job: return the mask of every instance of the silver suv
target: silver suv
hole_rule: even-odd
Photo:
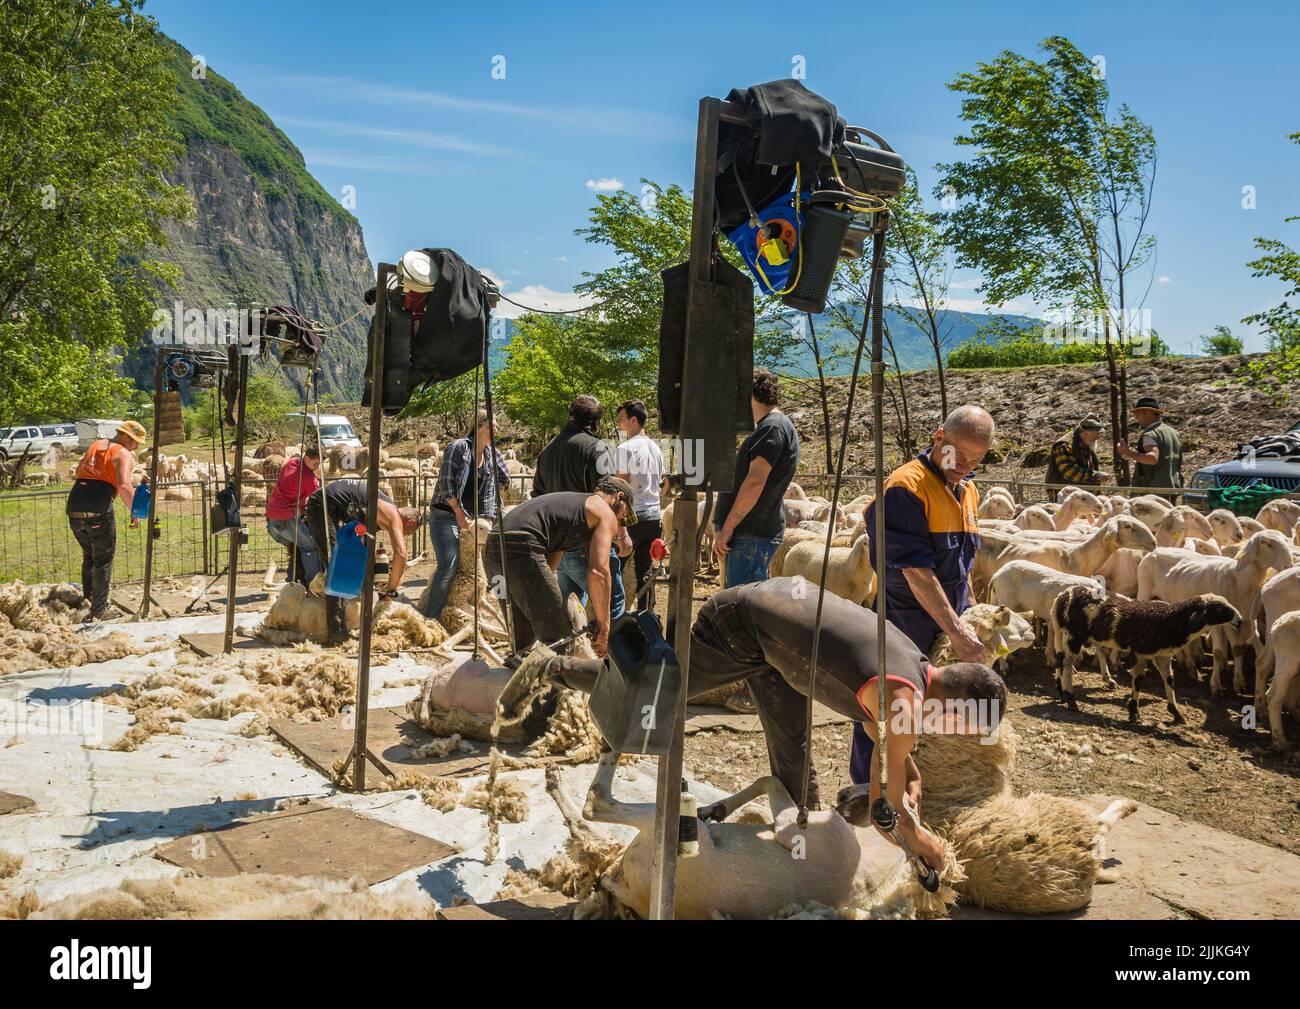
[[[1207,488],[1245,486],[1258,482],[1265,483],[1278,489],[1293,492],[1300,491],[1300,421],[1281,435],[1256,438],[1240,446],[1236,458],[1232,461],[1214,464],[1198,470],[1192,477],[1184,497],[1189,504],[1204,504]]]
[[[75,424],[64,424],[0,428],[0,461],[19,458],[28,450],[30,457],[41,457],[56,447],[66,450],[76,449],[78,440]]]

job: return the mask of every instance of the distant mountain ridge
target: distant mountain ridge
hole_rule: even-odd
[[[171,62],[177,79],[178,102],[171,118],[187,147],[168,181],[183,184],[196,204],[193,219],[166,226],[170,244],[157,257],[180,266],[183,276],[175,288],[160,293],[160,302],[169,309],[177,298],[188,308],[288,304],[328,326],[348,318],[361,307],[364,290],[373,285],[372,268],[358,221],[333,198],[307,170],[301,152],[259,107],[248,101],[233,84],[208,66],[195,78],[193,57],[182,45],[164,36],[163,41],[175,50]],[[365,361],[368,314],[327,335],[322,355],[321,394],[354,400],[360,395]],[[125,369],[141,387],[152,389],[154,353],[147,336],[125,362]],[[286,368],[284,376],[289,385],[300,388],[304,371]]]

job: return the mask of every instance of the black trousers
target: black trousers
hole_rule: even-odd
[[[322,552],[322,561],[328,556],[332,556],[336,541],[338,525],[332,521],[326,526],[321,507],[309,507],[304,510],[304,518],[314,541]],[[337,642],[346,639],[348,633],[346,623],[346,600],[335,596],[325,595],[327,640]],[[324,546],[328,541],[328,551]]]
[[[489,537],[484,550],[484,568],[493,587],[508,585],[513,636],[512,649],[518,654],[538,640],[549,643],[571,635],[572,628],[558,580],[542,552],[530,548],[526,539],[506,532],[505,567],[501,565],[501,546],[495,535]]]
[[[766,662],[753,633],[735,606],[721,606],[701,612],[692,629],[688,697],[692,698],[743,679],[750,688],[767,743],[771,773],[778,778],[797,803],[802,793],[807,699]],[[590,693],[603,662],[562,656],[556,659],[555,671],[567,687]],[[808,803],[811,809],[820,805],[820,796],[814,767],[810,771]]]
[[[115,515],[110,511],[91,518],[68,518],[71,530],[82,551],[82,592],[91,603],[91,615],[97,617],[107,612],[116,544]]]
[[[634,548],[632,556],[635,576],[635,593],[638,598],[650,576],[653,564],[650,554],[650,549],[654,540],[662,536],[663,526],[661,519],[651,519],[639,518],[636,524],[629,528],[628,532]],[[646,599],[629,604],[627,609],[640,609],[649,608],[650,600]]]

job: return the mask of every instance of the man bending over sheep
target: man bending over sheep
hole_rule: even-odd
[[[692,629],[689,692],[694,697],[744,678],[750,687],[767,740],[771,770],[793,797],[801,794],[809,665],[817,603],[817,589],[800,578],[782,577],[718,591],[701,609]],[[995,728],[1006,705],[1006,686],[989,666],[961,662],[935,669],[902,631],[887,625],[886,677],[889,715],[886,719],[889,799],[901,811],[905,794],[917,807],[923,786],[911,753],[920,731],[977,733]],[[815,690],[815,700],[861,724],[874,742],[877,730],[873,710],[878,701],[877,625],[853,602],[827,593],[824,601]],[[552,660],[546,674],[571,688],[590,692],[602,665],[598,661],[561,656]],[[898,827],[911,848],[934,866],[943,863],[943,851],[935,839],[908,816],[901,816]],[[866,804],[857,793],[840,809],[849,821],[866,826],[871,801],[879,794],[879,762],[872,764]],[[809,806],[820,804],[815,772],[809,781]]]
[[[328,542],[332,550],[339,528],[354,519],[364,522],[367,509],[367,482],[357,479],[334,480],[309,496],[303,506],[305,520],[314,542],[322,547]],[[387,583],[381,590],[387,594],[395,594],[401,582],[408,557],[405,536],[413,532],[422,522],[422,512],[412,507],[398,508],[388,495],[379,491],[376,512],[376,521],[379,528],[388,534],[392,555]],[[347,640],[345,600],[326,594],[326,611],[327,645],[338,645]]]
[[[597,630],[592,645],[598,655],[603,655],[607,646],[611,615],[611,545],[625,526],[635,525],[634,492],[626,480],[606,475],[596,484],[594,493],[556,492],[533,497],[504,516],[499,534],[495,529],[487,539],[483,564],[494,588],[507,588],[511,607],[514,652],[519,654],[537,640],[552,642],[573,633],[556,571],[567,553],[581,550],[588,561],[586,580]]]

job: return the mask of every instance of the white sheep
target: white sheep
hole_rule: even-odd
[[[1053,531],[1057,529],[1054,517],[1047,509],[1040,505],[1033,505],[1022,510],[1015,518],[1012,523],[1016,528],[1029,531],[1034,530]]]
[[[1285,614],[1300,610],[1300,568],[1294,567],[1274,574],[1262,585],[1249,616],[1250,629],[1255,636],[1256,654],[1256,677],[1254,697],[1256,711],[1264,710],[1265,687],[1275,667],[1275,653],[1269,631],[1273,624]]]
[[[1029,620],[1024,616],[1006,607],[985,603],[978,603],[969,607],[960,615],[959,620],[972,630],[996,663],[1001,662],[1011,653],[1033,643],[1034,633]],[[937,668],[959,661],[947,634],[941,633],[930,648],[929,663]]]
[[[1289,539],[1293,537],[1297,524],[1300,519],[1300,503],[1285,499],[1275,499],[1264,505],[1257,514],[1256,518],[1265,528],[1274,530],[1279,532]]]
[[[1163,498],[1153,495],[1143,495],[1130,499],[1129,504],[1130,514],[1147,526],[1154,532],[1156,526],[1164,516],[1168,512],[1174,508],[1172,504]]]
[[[1017,560],[1004,565],[993,577],[989,589],[990,601],[1020,613],[1031,613],[1049,629],[1054,602],[1063,592],[1075,586],[1082,586],[1098,592],[1104,591],[1098,581],[1090,577],[1067,573],[1030,561]],[[1063,646],[1057,635],[1044,634],[1044,651],[1049,661],[1055,662]],[[1104,660],[1099,652],[1099,664],[1108,685],[1115,685]]]
[[[1281,748],[1288,744],[1282,721],[1282,710],[1285,705],[1295,714],[1300,708],[1300,612],[1293,612],[1280,617],[1271,627],[1268,633],[1270,642],[1275,654],[1275,672],[1266,696],[1269,722],[1274,745]]]
[[[1005,564],[1015,560],[1029,560],[1069,573],[1088,576],[1094,575],[1112,553],[1121,547],[1147,551],[1155,548],[1155,536],[1132,517],[1120,516],[1108,520],[1084,540],[1078,541],[999,537],[983,534],[977,554],[977,565],[981,565],[986,579],[990,578]]]
[[[874,597],[876,579],[870,561],[870,538],[862,534],[852,546],[832,546],[827,571],[826,590],[858,604],[864,604]],[[785,553],[781,574],[785,576],[800,576],[813,585],[820,585],[825,548],[824,539],[820,541],[810,540],[796,543]]]
[[[1138,568],[1138,599],[1143,600],[1157,599],[1175,602],[1206,594],[1222,595],[1240,614],[1253,612],[1256,598],[1271,569],[1283,570],[1292,566],[1290,548],[1279,532],[1268,530],[1251,537],[1237,558],[1206,556],[1178,549],[1158,548],[1143,559]],[[1245,692],[1245,650],[1255,637],[1247,624],[1230,630],[1219,628],[1212,632],[1213,648],[1212,693],[1222,694],[1222,667],[1230,646],[1234,667],[1234,686],[1238,692]]]
[[[982,500],[978,509],[978,516],[980,520],[1012,520],[1016,514],[1016,505],[1009,497],[1002,495],[989,495]]]
[[[1212,537],[1221,548],[1234,547],[1244,541],[1246,537],[1241,523],[1231,511],[1223,508],[1218,508],[1210,512],[1206,517],[1212,531]]]

